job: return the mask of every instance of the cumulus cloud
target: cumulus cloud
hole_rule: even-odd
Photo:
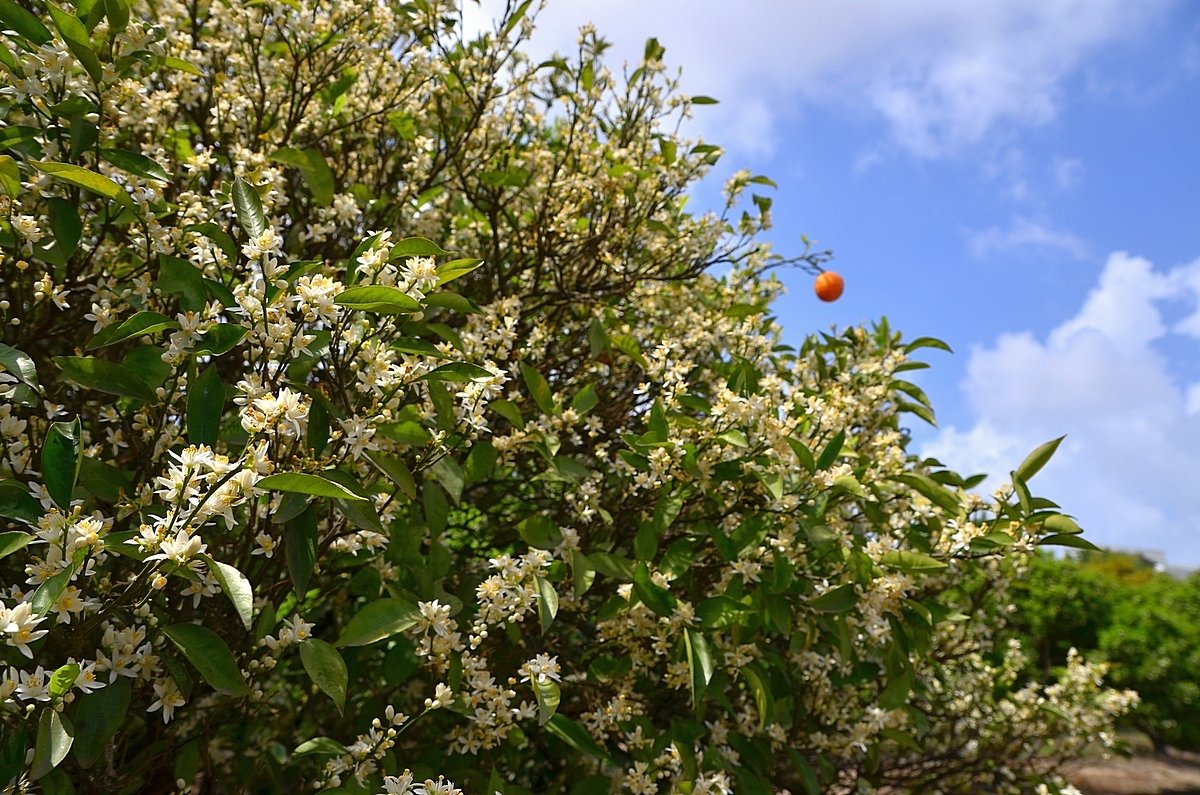
[[[1200,491],[1196,485],[1200,462],[1200,385],[1186,383],[1169,369],[1164,347],[1185,345],[1195,357],[1194,314],[1176,321],[1181,306],[1194,310],[1200,297],[1200,260],[1164,271],[1142,258],[1118,252],[1109,257],[1098,282],[1077,312],[1040,339],[1029,333],[1002,334],[992,345],[971,350],[963,391],[976,421],[969,428],[946,427],[922,451],[961,471],[985,471],[1002,477],[1039,443],[1066,433],[1067,438],[1056,457],[1034,481],[1035,493],[1050,496],[1079,518],[1093,542],[1105,545],[1166,551],[1171,562],[1200,566]]]
[[[992,227],[968,234],[967,245],[972,255],[977,258],[1017,248],[1030,248],[1042,250],[1047,253],[1063,255],[1076,259],[1085,259],[1088,255],[1088,248],[1085,242],[1074,234],[1026,217],[1017,216],[1005,227]]]
[[[646,37],[655,36],[667,47],[667,61],[684,66],[685,87],[692,92],[717,96],[723,103],[701,115],[701,131],[735,132],[734,140],[718,135],[722,143],[749,153],[768,153],[780,144],[775,134],[781,117],[814,109],[871,115],[886,122],[892,143],[919,157],[939,157],[979,142],[1000,127],[1044,124],[1058,115],[1062,84],[1090,54],[1134,35],[1162,13],[1171,0],[1013,0],[1003,3],[970,3],[959,0],[863,0],[852,4],[805,0],[759,0],[753,4],[702,0],[565,0],[551,3],[538,18],[535,52],[570,51],[579,25],[591,20],[614,45],[615,59],[636,60]],[[485,0],[478,6],[469,3],[464,11],[469,28],[479,29],[504,6],[502,0]]]

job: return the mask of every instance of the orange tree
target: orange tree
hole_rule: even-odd
[[[901,417],[933,418],[924,393],[903,378],[928,337],[906,343],[884,323],[784,346],[771,310],[778,259],[754,238],[770,221],[766,177],[735,173],[723,212],[695,215],[684,202],[721,151],[678,132],[694,104],[667,75],[657,43],[622,77],[604,68],[602,40],[585,29],[575,55],[533,64],[519,48],[532,26],[526,1],[483,36],[464,40],[447,3],[200,3],[84,0],[73,6],[0,0],[5,86],[0,103],[0,319],[0,483],[3,667],[0,671],[0,783],[50,792],[218,791],[455,792],[791,792],[1050,788],[1056,763],[1106,734],[1132,697],[1102,688],[1098,670],[1077,660],[1050,686],[1019,684],[1020,650],[996,643],[1008,581],[1038,544],[1076,542],[1078,527],[1026,485],[1058,443],[1041,446],[990,499],[968,493],[976,483],[909,453]]]

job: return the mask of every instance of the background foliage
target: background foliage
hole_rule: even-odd
[[[1200,750],[1200,722],[1196,717],[1200,700],[1200,578],[1195,573],[1183,580],[1155,571],[1151,563],[1134,555],[1090,552],[1076,558],[1058,559],[1043,555],[1035,556],[1027,576],[1015,584],[1012,628],[1036,657],[1031,657],[1031,670],[1044,677],[1066,662],[1068,649],[1076,648],[1090,659],[1108,662],[1112,684],[1138,691],[1141,701],[1121,723],[1147,733],[1158,746],[1168,745],[1191,750]]]

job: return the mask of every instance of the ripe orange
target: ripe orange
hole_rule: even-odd
[[[815,281],[815,292],[818,298],[823,301],[828,302],[836,301],[842,294],[844,290],[844,280],[838,273],[831,271],[823,271],[817,277]]]

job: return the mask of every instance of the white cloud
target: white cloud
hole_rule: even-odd
[[[612,43],[615,60],[636,61],[645,39],[655,35],[667,48],[667,62],[683,66],[686,89],[720,98],[722,105],[702,111],[702,132],[718,131],[721,144],[753,153],[777,148],[776,127],[781,118],[812,108],[876,116],[887,123],[893,143],[917,157],[938,157],[978,143],[998,128],[1044,124],[1057,116],[1062,84],[1092,53],[1136,34],[1149,21],[1160,17],[1171,0],[1012,0],[1002,3],[979,3],[956,0],[861,0],[852,4],[807,0],[760,0],[751,4],[708,0],[552,0],[538,18],[535,52],[571,51],[578,26],[591,20]],[[467,26],[477,29],[503,6],[501,0],[483,0],[482,6],[466,5]]]
[[[972,255],[978,259],[993,253],[1002,252],[1016,248],[1035,248],[1058,254],[1063,254],[1076,259],[1085,259],[1088,255],[1088,246],[1084,241],[1072,233],[1052,227],[1048,224],[1019,216],[1012,219],[1007,228],[992,227],[968,234],[967,245]]]
[[[1002,477],[1039,443],[1065,433],[1067,438],[1057,456],[1034,481],[1035,493],[1049,496],[1079,518],[1093,541],[1114,546],[1165,550],[1172,562],[1200,566],[1200,488],[1200,385],[1185,384],[1171,373],[1160,347],[1181,344],[1195,348],[1195,339],[1177,334],[1171,319],[1181,300],[1193,303],[1200,299],[1200,260],[1163,272],[1140,258],[1117,252],[1109,257],[1099,281],[1077,312],[1040,340],[1028,333],[1002,334],[992,346],[971,350],[963,390],[976,420],[969,429],[946,428],[922,451],[961,471],[985,471]]]
[[[1051,171],[1056,186],[1062,190],[1070,190],[1077,186],[1082,179],[1083,169],[1083,162],[1076,158],[1056,156],[1051,164]]]

